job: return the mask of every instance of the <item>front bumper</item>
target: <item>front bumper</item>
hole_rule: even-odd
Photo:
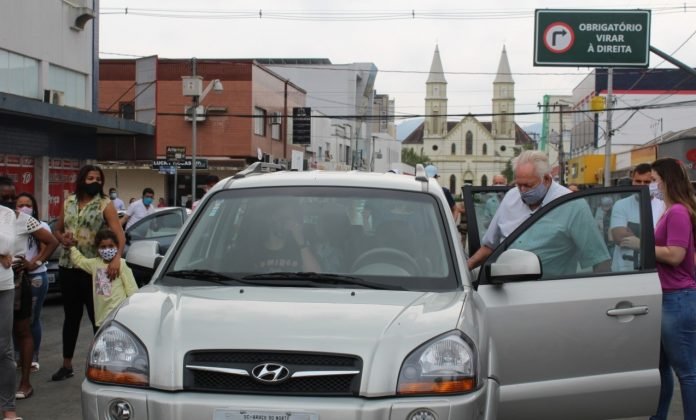
[[[273,412],[284,413],[308,413],[316,415],[315,419],[368,420],[405,420],[410,413],[419,408],[427,408],[436,413],[438,420],[455,419],[461,420],[488,419],[491,412],[495,412],[495,408],[490,406],[495,398],[487,398],[489,393],[488,382],[474,392],[463,395],[420,397],[353,398],[297,396],[274,396],[160,391],[151,389],[140,389],[98,384],[85,380],[82,385],[82,412],[84,420],[109,420],[108,408],[112,401],[119,400],[127,401],[132,408],[131,420],[161,419],[174,420],[191,420],[196,419],[213,420],[216,410]],[[497,388],[493,382],[493,395]]]

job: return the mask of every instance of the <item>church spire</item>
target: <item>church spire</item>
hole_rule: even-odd
[[[426,116],[424,122],[424,137],[429,138],[433,137],[442,138],[447,134],[447,82],[444,77],[442,64],[437,44],[435,50],[433,57],[429,76],[426,82],[425,112]]]
[[[504,45],[503,48],[500,59],[499,63],[496,77],[493,83],[515,83],[511,75],[510,65],[509,64],[505,47]]]
[[[426,83],[447,83],[444,74],[443,68],[440,57],[439,48],[436,44],[436,46],[431,65],[429,76]]]

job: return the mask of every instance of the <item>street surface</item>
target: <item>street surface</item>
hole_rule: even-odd
[[[74,360],[75,376],[60,382],[54,382],[50,380],[51,375],[59,368],[62,362],[62,355],[61,332],[63,317],[62,305],[59,298],[49,296],[46,301],[42,316],[44,324],[43,340],[40,357],[40,371],[32,375],[31,381],[34,389],[34,395],[28,399],[17,401],[17,414],[27,420],[75,420],[82,419],[81,412],[81,399],[80,390],[84,375],[86,355],[92,336],[90,324],[85,312],[82,323]],[[669,420],[683,420],[681,399],[678,390],[678,382],[670,412]],[[645,418],[633,418],[628,420],[645,420]]]

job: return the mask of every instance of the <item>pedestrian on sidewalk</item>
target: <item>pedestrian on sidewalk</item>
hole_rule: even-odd
[[[91,165],[81,167],[77,180],[75,194],[69,196],[65,201],[62,212],[55,226],[54,234],[65,248],[76,247],[86,258],[95,258],[98,254],[94,241],[97,232],[107,226],[117,235],[119,244],[116,255],[108,265],[107,274],[110,279],[115,279],[121,271],[121,258],[125,237],[115,207],[109,198],[103,192],[104,174],[100,167]],[[95,333],[97,329],[95,322],[92,283],[91,276],[73,265],[68,252],[64,252],[59,263],[60,268],[59,275],[65,317],[63,325],[63,365],[52,376],[52,380],[57,381],[66,379],[74,375],[72,362],[83,312],[85,306]]]
[[[114,259],[118,251],[118,238],[115,233],[107,229],[102,229],[95,235],[95,243],[100,257],[92,258],[87,258],[74,246],[70,248],[70,257],[73,264],[91,275],[93,284],[93,295],[96,327],[100,327],[111,311],[118,307],[126,298],[134,294],[138,289],[131,269],[125,264],[125,260],[121,260],[121,269],[118,277],[112,280],[107,275],[108,264]]]
[[[673,370],[680,382],[684,419],[696,419],[696,279],[694,273],[694,263],[696,228],[696,196],[685,169],[679,161],[671,158],[662,158],[652,163],[652,177],[664,199],[665,209],[655,228],[655,252],[657,270],[662,289],[662,317],[660,362],[661,390],[657,412],[650,420],[666,420],[673,391]]]

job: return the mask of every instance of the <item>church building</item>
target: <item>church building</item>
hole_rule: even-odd
[[[464,184],[483,186],[489,185],[494,175],[502,173],[510,160],[521,150],[523,145],[532,143],[531,139],[514,121],[515,104],[514,84],[505,48],[503,48],[495,78],[493,82],[492,121],[488,122],[479,121],[475,116],[468,115],[459,121],[448,121],[447,96],[447,85],[438,47],[436,46],[428,78],[426,82],[425,111],[424,122],[413,131],[402,143],[402,148],[410,148],[417,153],[426,155],[438,169],[439,181],[442,186],[447,187],[455,194],[459,194]]]

